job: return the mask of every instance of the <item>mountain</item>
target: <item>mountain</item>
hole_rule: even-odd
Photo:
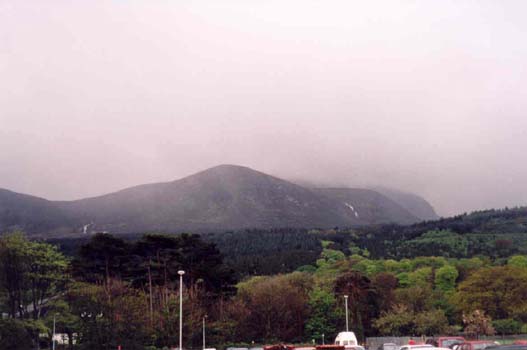
[[[151,231],[170,232],[190,231],[195,232],[236,230],[250,228],[267,228],[290,227],[321,228],[340,227],[392,222],[404,224],[416,222],[420,219],[395,202],[375,191],[359,189],[311,189],[244,167],[232,165],[221,165],[172,182],[142,185],[101,196],[72,201],[51,201],[4,190],[0,191],[0,232],[19,228],[29,233],[58,234],[104,231],[115,233],[127,233]]]
[[[261,228],[284,227],[319,226],[328,227],[348,223],[339,214],[333,202],[304,188],[245,167],[222,165],[173,182],[137,186],[104,196],[69,202],[59,203],[62,208],[81,218],[83,222],[96,222],[98,226],[112,232],[123,232],[153,230],[165,231],[180,230],[222,230],[257,227]]]
[[[415,194],[387,188],[383,187],[375,187],[374,190],[380,193],[389,198],[400,205],[407,210],[413,215],[424,221],[435,220],[439,219],[439,217],[432,206],[423,198]]]
[[[361,225],[369,225],[373,224],[395,222],[401,224],[410,224],[420,221],[420,218],[414,215],[408,210],[399,204],[383,195],[375,191],[366,189],[342,188],[319,188],[313,190],[318,193],[322,194],[332,199],[337,202],[343,203],[352,213],[355,217],[357,222]]]
[[[0,233],[9,230],[20,228],[28,232],[37,232],[42,231],[57,230],[61,231],[65,228],[70,227],[75,223],[73,219],[53,202],[45,199],[18,193],[3,189],[0,189]]]
[[[358,189],[342,188],[346,190],[353,190],[357,195],[360,191],[364,194],[368,194],[372,195],[371,201],[375,201],[376,195],[381,194],[405,209],[415,218],[420,221],[436,220],[440,218],[431,204],[422,197],[413,193],[405,192],[400,190],[379,186],[369,188],[371,192],[367,193],[365,189]],[[335,186],[327,183],[316,183],[303,179],[292,179],[291,181],[301,186],[309,188],[332,188]]]

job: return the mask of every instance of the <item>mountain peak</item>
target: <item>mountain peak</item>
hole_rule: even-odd
[[[204,170],[199,173],[214,172],[226,173],[237,172],[257,172],[257,171],[248,167],[232,164],[221,164]]]
[[[316,190],[304,187],[244,166],[229,164],[221,164],[175,181],[136,186],[102,196],[73,201],[54,202],[0,192],[0,232],[16,228],[24,229],[30,233],[45,233],[56,232],[83,233],[88,224],[90,231],[108,231],[114,233],[147,232],[151,231],[166,232],[195,232],[220,231],[253,228],[280,228],[285,227],[328,228],[338,226],[353,226],[386,222],[410,223],[418,220],[394,202],[374,191],[355,189],[340,189]],[[22,215],[30,212],[34,215]]]
[[[205,171],[209,170],[218,169],[231,169],[229,170],[238,169],[247,169],[254,170],[248,167],[235,164],[220,164],[218,165],[217,165],[205,170]]]
[[[279,180],[285,182],[285,181],[271,176],[248,167],[244,166],[229,164],[222,164],[204,170],[179,180],[173,182],[178,183],[179,181],[200,182],[204,181],[209,182],[221,181],[223,185],[229,184],[235,186],[241,185],[243,183],[251,184],[252,183],[261,181],[265,179],[269,180]]]

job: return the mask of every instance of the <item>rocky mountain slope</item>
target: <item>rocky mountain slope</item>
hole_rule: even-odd
[[[167,232],[190,231],[195,232],[235,230],[250,228],[267,228],[290,227],[322,228],[350,226],[392,222],[406,224],[422,220],[394,201],[375,191],[360,189],[311,189],[244,167],[232,165],[221,165],[172,182],[142,185],[101,196],[72,201],[51,201],[4,190],[0,190],[0,232],[16,229],[21,229],[29,233],[64,235],[106,231],[114,233],[126,233],[152,231]]]

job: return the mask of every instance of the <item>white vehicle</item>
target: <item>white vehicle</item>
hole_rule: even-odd
[[[339,332],[335,340],[335,345],[345,346],[345,349],[352,349],[358,345],[357,339],[355,334],[353,333],[355,332],[351,332],[347,331],[349,332]]]
[[[360,345],[355,345],[357,346],[354,346],[350,349],[353,350],[365,350],[365,349],[364,347]]]
[[[383,344],[379,346],[377,350],[398,350],[399,347],[394,343],[383,343]]]
[[[436,349],[433,345],[427,344],[418,344],[414,345],[404,345],[399,348],[399,350],[423,350]]]

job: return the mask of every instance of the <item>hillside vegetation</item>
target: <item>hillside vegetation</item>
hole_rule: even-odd
[[[513,208],[509,209],[481,211],[440,220],[424,222],[410,226],[396,225],[376,225],[353,229],[342,229],[336,228],[324,230],[302,229],[245,230],[202,234],[203,239],[215,244],[224,256],[225,261],[239,276],[254,275],[268,275],[291,272],[300,266],[314,264],[325,247],[340,252],[346,256],[357,254],[377,259],[393,259],[412,258],[418,256],[443,256],[447,258],[462,258],[483,257],[494,260],[504,259],[516,254],[527,254],[527,208]],[[66,254],[73,255],[78,247],[89,240],[89,236],[78,238],[48,239],[49,242],[60,245]],[[142,234],[121,235],[126,240],[135,240]]]
[[[527,208],[514,208],[509,209],[481,211],[445,219],[424,222],[408,226],[398,225],[378,225],[349,229],[308,230],[302,229],[254,230],[204,235],[205,239],[215,243],[226,257],[226,262],[242,275],[253,274],[272,274],[289,272],[300,266],[313,264],[324,247],[328,248],[348,256],[355,254],[377,259],[399,259],[423,256],[442,256],[446,258],[464,258],[481,257],[494,260],[505,259],[516,254],[527,254]]]
[[[331,340],[344,326],[344,295],[348,295],[351,326],[361,340],[377,335],[426,336],[464,332],[465,336],[473,338],[483,335],[520,333],[527,330],[527,255],[502,256],[495,259],[482,256],[463,258],[436,256],[420,256],[398,259],[372,258],[367,248],[354,245],[346,247],[340,237],[357,233],[300,231],[282,232],[269,231],[264,235],[252,232],[211,236],[183,235],[169,236],[150,234],[128,240],[106,234],[92,236],[75,249],[70,245],[71,258],[65,257],[49,243],[28,241],[18,232],[0,237],[0,308],[8,317],[7,322],[0,322],[0,345],[17,344],[16,349],[26,350],[33,347],[38,337],[51,331],[53,315],[57,315],[57,331],[71,335],[78,334],[78,349],[113,348],[122,345],[132,349],[159,349],[177,344],[179,270],[184,270],[184,345],[196,348],[201,345],[201,324],[203,317],[207,317],[208,343],[220,348],[232,344],[299,343],[322,342],[322,335]],[[283,272],[261,276],[264,264]],[[283,246],[296,248],[289,260]],[[426,233],[419,240],[426,246],[431,234]],[[308,259],[297,252],[312,252]],[[210,241],[222,237],[217,246]],[[223,256],[228,249],[236,254]],[[430,232],[443,233],[452,231],[436,230]],[[456,243],[449,246],[464,247]]]

